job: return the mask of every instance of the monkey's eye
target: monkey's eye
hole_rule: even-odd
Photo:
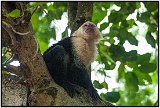
[[[87,24],[85,24],[84,27],[87,27]]]

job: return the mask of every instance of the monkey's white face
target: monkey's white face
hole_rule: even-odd
[[[96,26],[96,25],[91,22],[88,21],[86,22],[79,28],[77,32],[79,33],[77,34],[81,34],[78,36],[80,36],[88,40],[88,39],[91,40],[93,39],[98,40],[100,37],[100,32]]]
[[[86,35],[90,35],[94,33],[95,31],[96,26],[92,23],[91,22],[87,22],[85,23],[84,23],[82,27],[83,27],[84,31],[84,32]]]

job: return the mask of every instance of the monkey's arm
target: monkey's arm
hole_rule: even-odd
[[[73,97],[75,92],[76,92],[74,88],[73,84],[72,84],[68,81],[67,72],[68,74],[67,70],[68,71],[67,67],[68,69],[67,65],[69,60],[68,55],[64,48],[62,48],[64,47],[60,45],[56,45],[56,46],[51,48],[44,53],[43,57],[47,67],[50,73],[50,74],[56,83],[63,87],[71,97]]]

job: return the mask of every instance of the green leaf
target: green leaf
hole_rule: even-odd
[[[59,20],[60,20],[63,13],[62,11],[58,9],[54,9],[54,11],[49,10],[48,13],[49,15],[54,16],[54,19]],[[57,13],[58,13],[58,14],[57,15]]]
[[[4,54],[2,57],[2,64],[6,62],[5,61],[7,60],[7,58]]]
[[[101,94],[102,98],[110,102],[116,103],[120,98],[120,93],[118,92],[107,92],[106,94],[102,93]]]
[[[107,11],[103,11],[98,9],[95,9],[93,12],[92,21],[96,24],[100,22],[104,19],[107,14]]]
[[[129,19],[131,20],[127,20],[127,22],[130,26],[131,28],[135,23],[134,19]]]
[[[103,51],[101,50],[100,60],[102,63],[104,63],[105,67],[106,70],[113,70],[115,68],[116,64],[115,61],[109,55],[108,56],[106,51]],[[106,73],[103,71],[104,74]],[[101,48],[102,49],[102,48]]]
[[[30,5],[33,6],[42,5],[40,6],[47,4],[49,2],[30,2]]]
[[[154,72],[155,71],[157,67],[156,63],[148,63],[144,64],[140,64],[142,65],[138,67],[141,72],[147,73]]]
[[[126,19],[122,21],[121,20],[121,25],[126,28],[129,26],[128,21],[126,21]]]
[[[151,32],[153,32],[157,31],[158,26],[155,24],[150,24],[147,26],[149,26],[148,30]]]
[[[141,18],[145,20],[149,18],[151,16],[150,12],[145,12],[141,14]]]
[[[48,47],[48,44],[42,41],[38,41],[38,42],[40,45],[40,49],[41,53],[45,53],[43,52],[46,51]]]
[[[105,81],[102,83],[101,84],[103,87],[104,88],[108,90],[108,85]]]
[[[138,71],[135,71],[135,73],[138,79],[138,84],[141,85],[145,85],[152,84],[152,79],[150,75],[145,73],[142,73]],[[148,82],[148,84],[145,83]]]
[[[109,50],[112,54],[112,55],[116,57],[120,57],[124,55],[125,51],[124,47],[119,45],[111,45],[109,49]]]
[[[123,44],[126,40],[128,38],[127,34],[128,36],[128,32],[125,28],[121,28],[120,30],[119,28],[119,36],[118,37],[120,41],[121,45],[123,45]]]
[[[5,54],[8,49],[7,47],[2,47],[2,54]]]
[[[131,61],[133,62],[126,62],[126,65],[129,66],[129,67],[135,69],[133,70],[138,70],[137,62],[135,61]]]
[[[143,22],[147,22],[151,15],[150,12],[147,11],[147,12],[142,13],[140,17],[139,18],[139,14],[138,13],[138,17],[137,17],[139,21]]]
[[[138,85],[138,79],[136,75],[137,74],[135,74],[132,72],[128,72],[125,74],[125,78],[126,84],[127,89],[132,90],[132,91],[137,92],[139,88]]]
[[[136,2],[136,8],[139,9],[141,7],[140,2]]]
[[[110,63],[112,64],[107,63],[109,62],[108,61],[104,62],[105,64],[105,69],[108,70],[113,70],[115,67],[117,65],[111,62]]]
[[[137,59],[137,50],[133,50],[129,52],[126,52],[126,53],[124,57],[126,61],[136,61]]]
[[[150,61],[151,53],[145,53],[147,54],[139,55],[137,57],[137,64],[149,63],[148,62]]]
[[[124,71],[124,64],[122,62],[119,66],[118,71],[118,79],[124,78],[123,77],[125,72]]]
[[[157,9],[158,9],[158,2],[143,2],[148,11],[152,12],[153,11]]]
[[[6,25],[7,27],[8,25],[8,23],[4,21],[2,21],[2,24]]]
[[[40,15],[41,14],[39,14],[35,12],[32,16],[31,19],[32,26],[35,32],[37,32],[37,31],[39,27],[40,21],[38,19]]]
[[[11,12],[5,15],[8,17],[15,17],[16,18],[20,16],[20,10],[18,9],[16,9]]]
[[[121,8],[119,12],[120,13],[123,15],[128,16],[128,15],[133,13],[136,8],[136,5],[134,1],[134,3],[132,2],[124,2],[126,3],[122,3]],[[119,2],[118,1],[118,3],[119,3]],[[131,7],[132,7],[132,8],[131,9]]]
[[[138,46],[138,40],[134,37],[136,36],[134,36],[130,33],[129,32],[127,36],[127,40],[128,40],[130,44]]]
[[[154,49],[155,47],[156,41],[151,34],[151,32],[148,32],[146,35],[146,39],[148,44],[150,44]]]
[[[103,70],[97,70],[97,74],[98,73],[102,75],[105,75],[105,71]]]
[[[94,2],[94,8],[96,8],[97,10],[97,8],[102,10],[102,6],[103,7],[105,8],[104,12],[105,11],[109,8],[110,8],[110,7],[112,3],[110,2],[106,3],[102,2]]]
[[[115,61],[118,60],[123,61],[121,62],[130,61],[136,61],[137,59],[137,51],[135,50],[133,50],[129,52],[125,52],[125,50],[123,46],[117,45],[111,45],[111,48],[110,46],[109,50],[112,55],[111,56]]]
[[[122,7],[124,4],[124,2],[114,2],[114,4],[120,7]]]
[[[105,29],[109,26],[109,23],[106,23],[106,22],[100,25],[100,31],[104,30]]]
[[[122,22],[123,16],[123,15],[118,12],[114,12],[110,14],[108,18],[108,19],[110,23],[114,23],[115,24],[120,22],[121,20]]]
[[[43,5],[49,3],[47,2],[36,2],[37,5]]]
[[[102,89],[104,87],[96,80],[94,80],[93,85],[94,83],[94,87],[98,89]]]
[[[118,31],[117,30],[113,30],[111,27],[109,34],[106,35],[111,38],[115,37],[118,33]]]
[[[4,72],[2,73],[7,75],[11,73],[7,71],[2,71]]]
[[[124,38],[126,38],[128,34],[128,32],[125,28],[121,28],[119,31],[120,36]]]

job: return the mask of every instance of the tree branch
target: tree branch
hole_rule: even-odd
[[[10,36],[11,42],[12,45],[10,46],[13,46],[14,49],[16,45],[16,40],[15,35],[7,26],[7,25],[2,24],[3,31],[4,30],[5,30],[3,35],[5,35],[2,37],[9,36]],[[3,41],[3,38],[2,39]],[[5,39],[4,38],[4,40],[5,40]]]
[[[16,67],[9,64],[3,64],[2,66],[2,70],[5,71],[13,73],[19,76],[22,76],[22,71],[20,67]]]
[[[3,28],[3,24],[2,26],[2,32],[3,30],[2,35],[2,47],[7,47],[11,45],[12,44],[11,40],[12,41],[9,35],[5,29]]]

